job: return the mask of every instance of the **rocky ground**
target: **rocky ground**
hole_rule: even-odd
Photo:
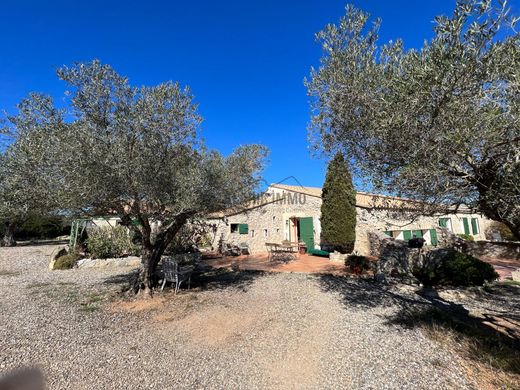
[[[475,388],[475,383],[460,364],[460,358],[423,334],[420,329],[403,325],[398,318],[407,307],[427,305],[427,301],[407,289],[383,288],[349,278],[300,274],[271,274],[219,270],[207,273],[194,280],[192,289],[175,296],[170,292],[158,294],[150,301],[131,301],[120,296],[131,269],[82,269],[63,271],[48,271],[48,257],[55,248],[52,244],[0,249],[0,375],[21,367],[36,366],[43,371],[49,389],[65,389],[264,388],[441,389]]]

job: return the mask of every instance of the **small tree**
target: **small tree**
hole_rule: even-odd
[[[46,195],[50,198],[56,196],[62,208],[72,215],[85,216],[115,214],[121,217],[122,222],[141,237],[142,251],[142,266],[134,284],[135,290],[151,295],[154,284],[154,273],[164,251],[180,230],[191,219],[213,212],[238,205],[252,197],[259,180],[258,173],[262,167],[266,149],[257,145],[243,146],[227,157],[205,148],[198,134],[201,120],[189,89],[180,87],[178,83],[169,82],[153,87],[133,87],[109,66],[93,61],[59,69],[57,75],[71,87],[67,94],[71,98],[66,112],[67,122],[56,123],[48,137],[51,141],[46,153],[45,176],[48,182],[55,183],[55,191]]]
[[[324,49],[320,68],[311,72],[311,79],[306,82],[314,109],[311,131],[316,137],[316,147],[329,153],[341,150],[354,159],[358,176],[369,179],[378,191],[413,197],[426,205],[437,205],[445,212],[447,206],[469,205],[493,220],[504,222],[520,240],[520,132],[519,121],[520,71],[520,33],[509,27],[514,18],[510,17],[505,1],[457,1],[453,15],[435,17],[434,37],[419,50],[405,50],[401,40],[382,45],[378,43],[379,19],[369,24],[369,14],[349,6],[338,24],[328,26],[317,35]]]
[[[342,253],[349,253],[353,250],[356,236],[355,232],[356,222],[356,192],[353,186],[350,172],[347,164],[344,159],[343,154],[338,152],[328,166],[326,177],[322,192],[321,220],[322,234],[322,239],[324,243],[331,245],[338,251]]]

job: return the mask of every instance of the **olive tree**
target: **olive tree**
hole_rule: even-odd
[[[118,215],[124,224],[137,233],[142,243],[142,263],[134,288],[150,296],[154,285],[154,273],[164,251],[180,230],[190,220],[218,210],[240,204],[254,195],[266,152],[265,148],[258,145],[242,146],[226,157],[205,147],[199,135],[201,119],[190,90],[176,83],[168,82],[152,87],[135,87],[109,66],[95,61],[60,68],[56,74],[68,85],[64,121],[55,126],[47,153],[49,171],[45,173],[54,185],[54,195],[59,200],[61,207],[71,215],[83,216]]]
[[[18,114],[13,116],[7,115],[1,132],[6,144],[0,157],[0,221],[3,226],[4,235],[0,243],[3,246],[12,246],[16,244],[14,236],[17,228],[25,222],[29,216],[46,215],[57,210],[57,205],[49,175],[48,156],[47,151],[50,145],[50,134],[54,132],[62,122],[61,112],[55,108],[51,99],[39,94],[32,94],[18,104]]]
[[[351,6],[346,7],[346,14],[337,25],[330,24],[316,36],[324,48],[320,68],[311,70],[311,77],[306,82],[313,110],[310,132],[315,148],[328,154],[340,149],[352,158],[358,177],[367,179],[376,190],[412,197],[443,209],[450,204],[453,211],[460,205],[467,205],[495,220],[504,222],[520,240],[520,140],[519,115],[520,81],[520,34],[514,30],[514,20],[505,2],[467,0],[457,2],[452,16],[440,16],[435,19],[434,37],[419,50],[405,50],[401,40],[384,44],[378,44],[379,19],[371,22],[368,14]]]

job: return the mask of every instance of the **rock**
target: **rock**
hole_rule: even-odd
[[[336,262],[344,264],[345,262],[345,261],[349,255],[350,254],[343,254],[336,251],[329,253],[329,260],[333,262]]]
[[[106,268],[127,267],[137,267],[140,265],[141,261],[140,257],[132,256],[127,257],[123,258],[95,259],[83,259],[79,260],[77,264],[77,268],[101,268],[108,267]]]
[[[68,246],[66,245],[61,245],[63,246],[59,246],[51,253],[50,257],[49,270],[53,270],[54,268],[55,263],[58,258],[68,254]]]
[[[515,270],[517,271],[513,271],[511,275],[512,275],[512,280],[515,281],[520,282],[520,269]]]

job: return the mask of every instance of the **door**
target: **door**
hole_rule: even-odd
[[[313,218],[311,217],[304,217],[299,219],[299,227],[300,239],[305,242],[307,247],[307,251],[314,249],[314,239]]]

